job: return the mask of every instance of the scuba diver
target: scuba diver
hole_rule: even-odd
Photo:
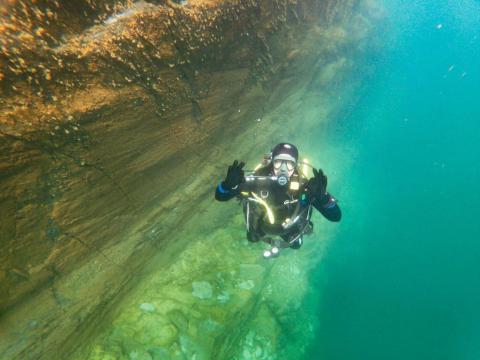
[[[253,171],[243,170],[245,163],[235,160],[228,170],[226,178],[216,187],[215,199],[219,201],[227,201],[235,197],[239,199],[243,209],[247,232],[247,239],[252,242],[263,241],[272,246],[270,250],[264,250],[265,258],[278,255],[280,248],[299,249],[303,243],[303,236],[313,233],[313,223],[311,222],[312,206],[330,221],[337,222],[341,220],[341,211],[336,200],[327,191],[327,178],[321,169],[317,170],[306,161],[298,162],[298,149],[291,143],[280,143],[273,147],[270,153],[265,155],[263,161]],[[313,177],[308,178],[308,168],[312,169]]]

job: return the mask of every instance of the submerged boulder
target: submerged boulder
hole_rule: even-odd
[[[206,281],[200,281],[198,282],[193,282],[192,284],[193,292],[192,290],[192,295],[200,299],[204,300],[212,298],[213,293],[213,289],[210,283]]]

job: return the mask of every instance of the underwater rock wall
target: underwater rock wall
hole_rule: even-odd
[[[295,136],[296,127],[312,125],[289,122],[293,114],[269,116],[283,103],[303,89],[328,88],[332,92],[354,68],[350,55],[360,51],[371,28],[368,18],[374,9],[356,0],[200,1],[43,1],[11,1],[2,3],[0,29],[0,352],[2,358],[49,358],[48,353],[70,354],[96,334],[116,303],[142,279],[145,266],[157,252],[174,256],[185,244],[175,237],[176,229],[204,205],[212,201],[214,187],[233,158],[253,159],[272,144],[274,137]]]

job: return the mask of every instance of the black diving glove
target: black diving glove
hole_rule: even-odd
[[[321,169],[317,170],[313,168],[314,177],[309,179],[308,183],[306,187],[311,197],[319,201],[320,205],[325,205],[329,201],[329,197],[326,192],[327,182],[327,178]]]
[[[244,173],[243,169],[242,169],[245,164],[243,161],[239,163],[236,159],[233,164],[230,167],[229,165],[227,175],[222,185],[223,186],[229,190],[233,190],[232,189],[237,187],[240,183],[244,182]]]

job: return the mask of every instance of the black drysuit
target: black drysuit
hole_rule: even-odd
[[[287,186],[282,187],[276,184],[269,183],[268,193],[270,198],[268,201],[276,210],[276,217],[283,220],[291,215],[294,206],[284,205],[285,200],[298,199],[302,206],[307,206],[311,195],[305,191],[306,182],[303,182],[298,191],[292,193]],[[312,204],[324,217],[331,221],[336,222],[340,221],[341,217],[341,211],[335,199],[327,192],[326,195],[316,196]],[[225,186],[224,181],[216,187],[215,195],[215,199],[219,201],[227,201],[240,194],[240,187],[230,190]],[[279,222],[275,229],[275,225],[261,224],[265,231],[260,230],[261,235],[266,233],[273,234],[281,228]],[[266,176],[273,176],[273,170],[270,165],[262,168],[255,172],[255,175]],[[286,234],[276,233],[287,241],[291,234]],[[300,248],[301,242],[298,244],[292,243],[292,248]],[[294,175],[298,175],[295,171]]]

